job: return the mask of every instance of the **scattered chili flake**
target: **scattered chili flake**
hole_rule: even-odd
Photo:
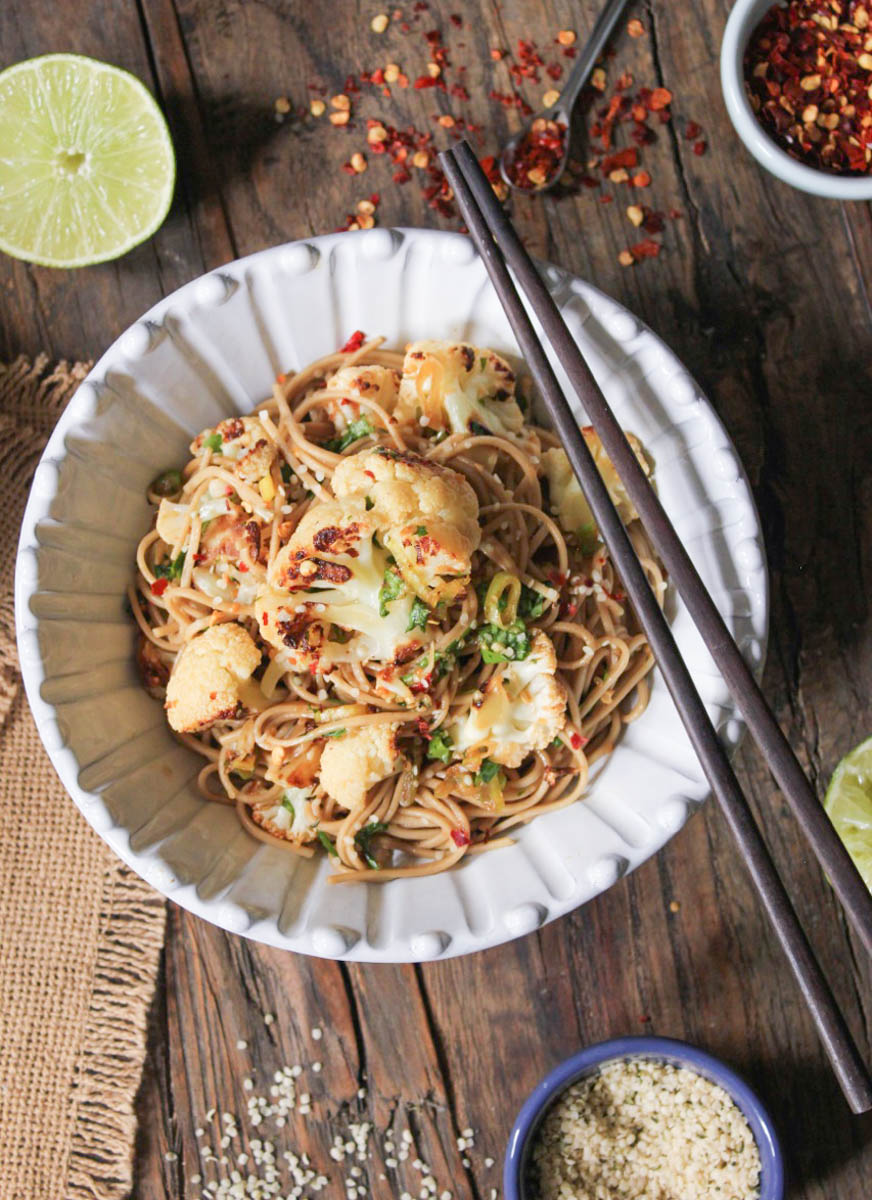
[[[150,588],[151,592],[158,597],[162,596],[168,586],[169,582],[168,578],[157,578],[151,583]]]
[[[698,137],[702,131],[701,126],[696,122],[691,120],[686,123],[684,131],[684,138],[689,141],[692,141]]]
[[[632,176],[632,184],[636,187],[644,188],[650,186],[651,182],[651,176],[647,171],[641,170]]]
[[[451,837],[457,847],[460,848],[470,844],[470,836],[466,831],[458,828],[451,831]]]
[[[648,103],[649,108],[653,111],[659,111],[664,109],[671,103],[673,98],[672,94],[668,89],[661,87],[657,87],[651,93]]]
[[[693,153],[697,156],[701,156],[705,154],[707,149],[707,142],[704,140],[699,140],[694,143],[693,148]]]
[[[340,353],[352,353],[358,350],[363,344],[365,340],[365,333],[360,330],[356,330],[351,335],[345,344],[341,347]]]
[[[661,245],[650,238],[648,238],[628,248],[634,259],[638,260],[650,257],[656,257],[660,254]]]
[[[641,21],[637,18],[632,18],[627,25],[627,31],[630,37],[635,38],[639,38],[645,36],[645,29]]]
[[[863,0],[790,0],[769,10],[751,35],[744,56],[745,87],[750,103],[764,129],[782,149],[794,158],[827,172],[856,175],[872,173],[872,53],[868,4]]]

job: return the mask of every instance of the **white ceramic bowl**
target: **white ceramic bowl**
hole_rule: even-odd
[[[135,635],[123,601],[137,541],[150,520],[144,487],[160,470],[184,460],[192,434],[234,412],[246,412],[269,391],[274,375],[332,350],[357,328],[384,334],[394,346],[421,337],[462,337],[509,352],[517,351],[505,317],[469,239],[449,233],[380,229],[323,237],[270,249],[201,277],[159,303],[108,350],[69,403],[38,466],[21,533],[16,578],[16,615],[24,681],[38,728],[60,777],[88,821],[138,873],[182,906],[223,927],[277,946],[322,956],[381,961],[412,961],[477,950],[521,935],[585,902],[659,849],[707,795],[705,782],[662,681],[655,680],[651,703],[592,782],[588,801],[543,817],[519,832],[516,846],[472,858],[455,872],[380,885],[328,886],[325,857],[305,861],[249,838],[229,808],[202,801],[192,785],[201,760],[172,739],[161,707],[142,691],[132,659]],[[732,629],[755,663],[763,659],[767,624],[767,581],[758,521],[743,470],[716,416],[680,362],[636,317],[588,285],[551,266],[546,277],[621,422],[639,435],[653,457],[661,497]],[[737,743],[742,729],[716,670],[684,609],[671,598],[668,610],[677,641],[727,742]]]
[[[726,106],[733,125],[746,147],[762,166],[782,181],[802,191],[831,199],[860,201],[872,199],[872,176],[850,177],[824,172],[803,164],[790,156],[771,139],[757,119],[747,97],[744,86],[743,58],[749,37],[776,0],[736,0],[727,22],[721,47],[720,64],[721,83]]]

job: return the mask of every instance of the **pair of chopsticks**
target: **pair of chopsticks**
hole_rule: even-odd
[[[847,1101],[856,1114],[872,1109],[872,1081],[802,928],[723,747],[568,404],[511,275],[511,268],[616,470],[676,588],[696,624],[743,717],[864,946],[872,955],[872,896],[823,809],[743,657],[684,548],[546,286],[497,199],[472,150],[465,141],[439,155],[445,174],[583,491],[711,787],[725,815],[771,923],[790,964]]]

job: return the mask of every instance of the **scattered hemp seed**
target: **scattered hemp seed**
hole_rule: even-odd
[[[248,1046],[248,1042],[243,1039],[239,1039],[236,1043],[236,1048],[241,1051],[247,1050]]]
[[[318,1041],[322,1039],[323,1033],[322,1029],[319,1027],[314,1027],[311,1031],[311,1036],[313,1040]]]
[[[263,1020],[265,1025],[269,1026],[274,1022],[275,1018],[273,1014],[268,1012],[269,1013],[264,1014]]]

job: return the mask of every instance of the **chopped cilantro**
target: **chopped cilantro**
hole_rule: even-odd
[[[479,769],[475,774],[474,781],[477,786],[489,783],[498,776],[501,770],[500,764],[494,762],[486,757],[482,762]]]
[[[222,434],[215,432],[206,437],[203,442],[203,447],[215,453],[221,454],[223,452],[221,448],[223,441]]]
[[[327,732],[323,736],[326,738],[339,738],[345,735],[347,731],[344,727],[339,729]]]
[[[417,628],[424,629],[426,626],[430,611],[427,605],[419,598],[415,597],[412,605],[409,622],[406,632],[409,632]]]
[[[355,836],[355,844],[370,869],[380,870],[380,865],[371,852],[371,840],[374,835],[388,831],[388,826],[385,822],[373,821],[359,830]]]
[[[160,578],[165,578],[171,581],[177,581],[181,576],[186,557],[186,551],[181,551],[174,559],[167,559],[160,563],[154,566],[154,571],[155,575]]]
[[[530,652],[531,640],[522,621],[516,620],[506,630],[494,624],[484,625],[478,629],[476,636],[483,661],[490,664],[508,661],[520,661],[526,659]]]
[[[550,748],[563,748],[563,742],[559,735],[557,735],[550,744]]]
[[[421,525],[416,528],[415,532],[415,536],[420,537],[426,536],[428,532],[426,526]]]
[[[398,572],[389,567],[384,574],[383,582],[378,594],[379,608],[379,616],[383,618],[388,616],[388,605],[400,597],[405,592],[405,583]]]
[[[448,763],[451,757],[453,749],[452,739],[450,735],[441,730],[437,730],[432,736],[427,747],[426,758],[433,759]]]
[[[290,484],[293,478],[294,473],[292,468],[288,463],[284,463],[281,465],[280,472],[282,481],[286,484]]]
[[[367,416],[362,416],[351,422],[342,435],[325,443],[325,448],[334,452],[340,453],[353,443],[370,434],[374,433],[374,427]]]
[[[453,642],[443,651],[436,653],[431,683],[437,681],[455,664],[458,655],[465,645],[465,637],[461,637]],[[402,682],[409,686],[420,685],[422,681],[418,677],[418,671],[429,663],[429,657],[425,656],[414,663],[409,671],[401,677]]]
[[[371,511],[374,507],[374,501],[369,496],[365,496],[365,505],[366,511]]]
[[[541,616],[547,603],[546,597],[537,591],[522,584],[521,595],[518,604],[518,616],[526,620],[534,620]]]
[[[338,857],[338,853],[335,844],[323,830],[317,830],[317,836],[319,841],[331,856]]]

